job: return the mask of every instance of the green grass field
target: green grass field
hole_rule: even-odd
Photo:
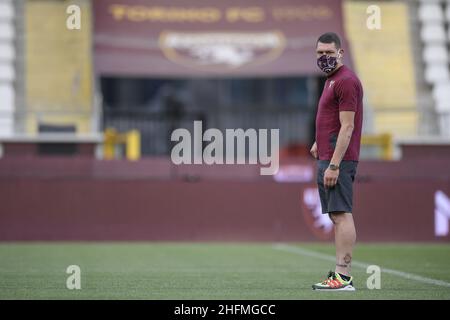
[[[1,243],[0,248],[0,299],[331,299],[450,299],[450,245],[442,244],[358,244],[354,253],[353,273],[357,292],[316,292],[311,290],[311,284],[322,279],[328,270],[334,268],[332,244],[310,244],[298,243],[281,246],[269,243]],[[370,290],[365,286],[368,276],[365,265],[374,264],[382,267],[381,284],[381,290]],[[67,290],[66,285],[68,265],[78,265],[81,269],[81,290]]]

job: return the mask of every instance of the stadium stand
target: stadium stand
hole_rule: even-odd
[[[367,11],[368,2],[362,1],[344,1],[344,7],[346,31],[354,59],[356,69],[363,83],[367,100],[365,107],[373,108],[374,134],[389,133],[395,136],[410,136],[417,135],[419,128],[419,113],[417,109],[417,89],[415,79],[414,64],[412,50],[412,39],[410,31],[408,4],[404,2],[388,2],[380,1],[376,2],[381,11],[381,30],[372,30],[366,27]]]
[[[25,43],[27,49],[26,56],[26,88],[27,104],[24,112],[26,120],[25,133],[37,133],[41,124],[52,124],[58,126],[74,126],[77,133],[90,133],[94,122],[93,107],[92,61],[91,56],[90,5],[88,1],[81,1],[80,4],[84,10],[81,19],[82,28],[73,32],[66,27],[67,14],[60,14],[66,11],[67,4],[63,2],[27,2],[25,13],[26,38]],[[42,24],[42,17],[46,17],[46,23]]]
[[[425,79],[427,83],[431,88],[433,97],[435,104],[435,109],[439,117],[439,128],[442,136],[450,137],[450,81],[449,58],[448,46],[450,43],[450,1],[427,1],[421,0],[418,9],[418,16],[420,24],[420,38],[423,46],[422,55],[423,61],[425,65]]]
[[[0,135],[12,135],[13,127],[14,94],[15,68],[14,69],[15,59],[14,38],[15,40],[14,23],[15,11],[11,0],[2,0],[0,3],[0,111],[1,115],[0,120]]]

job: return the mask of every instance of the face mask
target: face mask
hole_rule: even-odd
[[[334,57],[325,55],[323,55],[317,59],[317,64],[318,66],[323,72],[328,74],[329,73],[333,71],[337,66],[337,60],[340,56],[339,54],[338,57]]]

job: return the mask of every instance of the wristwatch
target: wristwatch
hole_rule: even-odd
[[[339,166],[338,166],[334,164],[330,164],[329,167],[329,169],[334,171],[339,169]]]

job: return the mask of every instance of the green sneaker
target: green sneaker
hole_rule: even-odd
[[[332,271],[329,271],[327,278],[327,279],[312,286],[313,290],[326,291],[355,291],[355,288],[353,286],[353,277],[352,277],[347,281],[344,280],[339,274]]]

